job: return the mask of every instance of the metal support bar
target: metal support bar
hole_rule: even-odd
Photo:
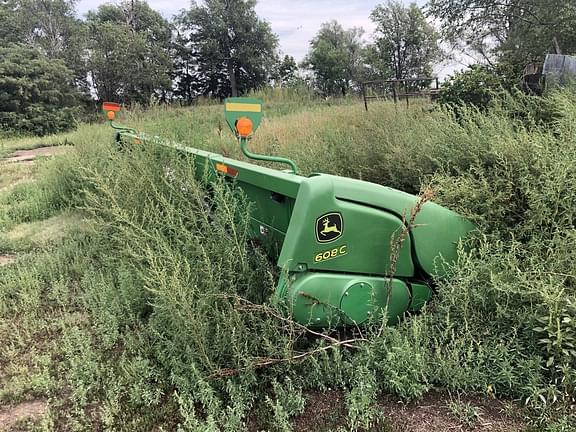
[[[111,120],[109,120],[109,123],[112,128],[116,130],[123,131],[125,131],[136,135],[138,133],[135,129],[131,128],[125,126],[117,125]]]
[[[251,159],[265,161],[281,163],[286,164],[290,166],[294,174],[298,174],[299,172],[298,168],[294,161],[290,160],[291,159],[275,156],[260,155],[250,152],[247,148],[248,138],[239,137],[240,147],[242,151],[245,156]]]

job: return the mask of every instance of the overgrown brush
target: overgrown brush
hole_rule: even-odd
[[[222,184],[208,185],[194,179],[192,163],[167,149],[137,148],[123,154],[108,144],[112,134],[99,128],[76,134],[77,152],[46,167],[44,184],[20,188],[7,196],[7,224],[45,217],[62,208],[79,208],[91,215],[91,229],[16,267],[0,269],[1,331],[20,352],[43,331],[37,317],[59,317],[47,327],[57,342],[51,347],[43,347],[38,382],[0,397],[21,399],[32,388],[44,395],[57,395],[52,421],[77,429],[146,430],[156,427],[185,430],[244,430],[252,420],[269,429],[290,430],[290,417],[303,411],[305,390],[336,389],[344,390],[350,430],[382,427],[377,398],[388,392],[407,400],[419,398],[433,387],[518,399],[527,404],[535,422],[548,423],[551,431],[572,428],[576,378],[575,273],[574,203],[576,196],[576,96],[569,91],[553,95],[554,122],[545,126],[509,115],[503,106],[484,113],[471,109],[455,113],[419,105],[408,111],[385,104],[373,104],[367,114],[361,106],[322,107],[306,113],[295,112],[266,121],[252,144],[259,151],[292,155],[307,173],[319,171],[362,178],[415,193],[431,181],[439,191],[438,201],[476,222],[480,233],[461,253],[452,280],[439,282],[438,294],[425,311],[392,328],[377,326],[365,329],[356,348],[328,347],[339,334],[313,336],[280,316],[268,304],[279,270],[248,238],[249,202]],[[219,107],[201,107],[199,112],[183,110],[132,114],[134,122],[202,148],[238,153],[218,129]],[[18,315],[25,321],[12,338],[10,321]],[[94,144],[91,136],[96,129],[102,144]],[[61,408],[70,413],[67,419],[55,412]],[[13,358],[10,350],[4,350],[3,359]],[[191,132],[190,119],[198,119]]]

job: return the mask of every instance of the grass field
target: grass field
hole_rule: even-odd
[[[0,257],[11,257],[0,263],[0,426],[18,430],[258,431],[471,430],[576,431],[575,405],[576,389],[576,236],[574,232],[576,189],[576,94],[569,91],[549,96],[555,110],[548,124],[497,106],[488,112],[443,110],[423,102],[407,108],[384,102],[373,103],[367,113],[358,101],[317,101],[307,95],[264,94],[266,118],[251,146],[260,152],[293,157],[304,173],[323,172],[364,179],[417,194],[424,186],[436,190],[436,201],[472,219],[482,231],[467,253],[462,251],[453,279],[440,284],[437,296],[424,312],[394,327],[364,330],[367,340],[356,348],[319,349],[327,343],[277,319],[269,302],[279,272],[261,251],[245,248],[248,227],[229,228],[236,215],[246,211],[242,198],[217,185],[210,193],[217,205],[208,218],[205,188],[193,179],[193,162],[176,157],[171,151],[144,147],[126,153],[114,150],[111,129],[105,124],[80,125],[73,133],[42,138],[0,139],[0,157],[19,149],[69,145],[65,153],[26,164],[0,162]],[[124,113],[120,121],[150,134],[240,158],[223,121],[222,105],[207,105],[188,108],[155,108]],[[261,359],[287,359],[269,367],[254,368]],[[288,361],[297,353],[317,351],[300,361]]]

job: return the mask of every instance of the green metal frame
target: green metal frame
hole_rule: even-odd
[[[242,137],[238,135],[236,128],[236,122],[241,118],[247,118],[251,120],[253,125],[253,133],[255,133],[261,123],[262,115],[262,101],[254,98],[244,98],[236,97],[226,99],[224,104],[225,110],[225,118],[231,130],[239,141],[240,147],[244,155],[250,159],[263,161],[280,163],[289,165],[291,170],[294,174],[298,174],[298,168],[295,162],[287,158],[282,157],[257,154],[251,152],[248,148],[248,142],[251,137]]]
[[[274,302],[283,308],[298,322],[313,327],[325,327],[366,324],[385,315],[390,323],[398,321],[406,312],[418,310],[433,294],[431,279],[449,277],[449,266],[444,265],[457,260],[457,243],[475,228],[471,223],[450,210],[429,202],[423,205],[414,222],[416,228],[408,230],[404,223],[417,203],[417,197],[384,186],[353,179],[323,174],[304,177],[296,174],[297,168],[294,164],[290,173],[228,158],[221,155],[136,134],[130,129],[118,129],[120,142],[130,143],[137,139],[146,145],[163,145],[194,158],[198,178],[208,178],[208,182],[224,176],[230,179],[233,186],[239,188],[254,205],[250,218],[251,234],[277,261],[281,274],[274,297]],[[236,111],[232,113],[226,111],[226,119],[233,131],[238,116],[251,115],[256,129],[261,120],[255,113]],[[247,140],[239,140],[244,152],[251,159],[288,163],[293,161],[253,154],[246,150]],[[403,230],[409,232],[398,249],[391,245]],[[253,99],[235,98],[234,103],[254,103]]]
[[[279,157],[275,156],[271,156],[256,154],[249,151],[247,147],[248,143],[248,139],[240,137],[239,139],[240,147],[244,155],[249,158],[255,160],[274,162],[286,164],[290,166],[292,173],[296,174],[300,173],[295,162],[287,158]]]

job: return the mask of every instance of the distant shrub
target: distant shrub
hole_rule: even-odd
[[[11,45],[0,48],[0,133],[43,135],[64,131],[74,127],[79,96],[73,86],[73,75],[71,70],[67,68],[62,60],[50,59],[39,51],[19,45]]]
[[[472,105],[478,108],[483,109],[488,108],[493,100],[501,97],[514,86],[506,74],[501,73],[499,70],[476,64],[471,66],[465,71],[455,73],[442,87],[438,101],[442,104],[447,105]]]

